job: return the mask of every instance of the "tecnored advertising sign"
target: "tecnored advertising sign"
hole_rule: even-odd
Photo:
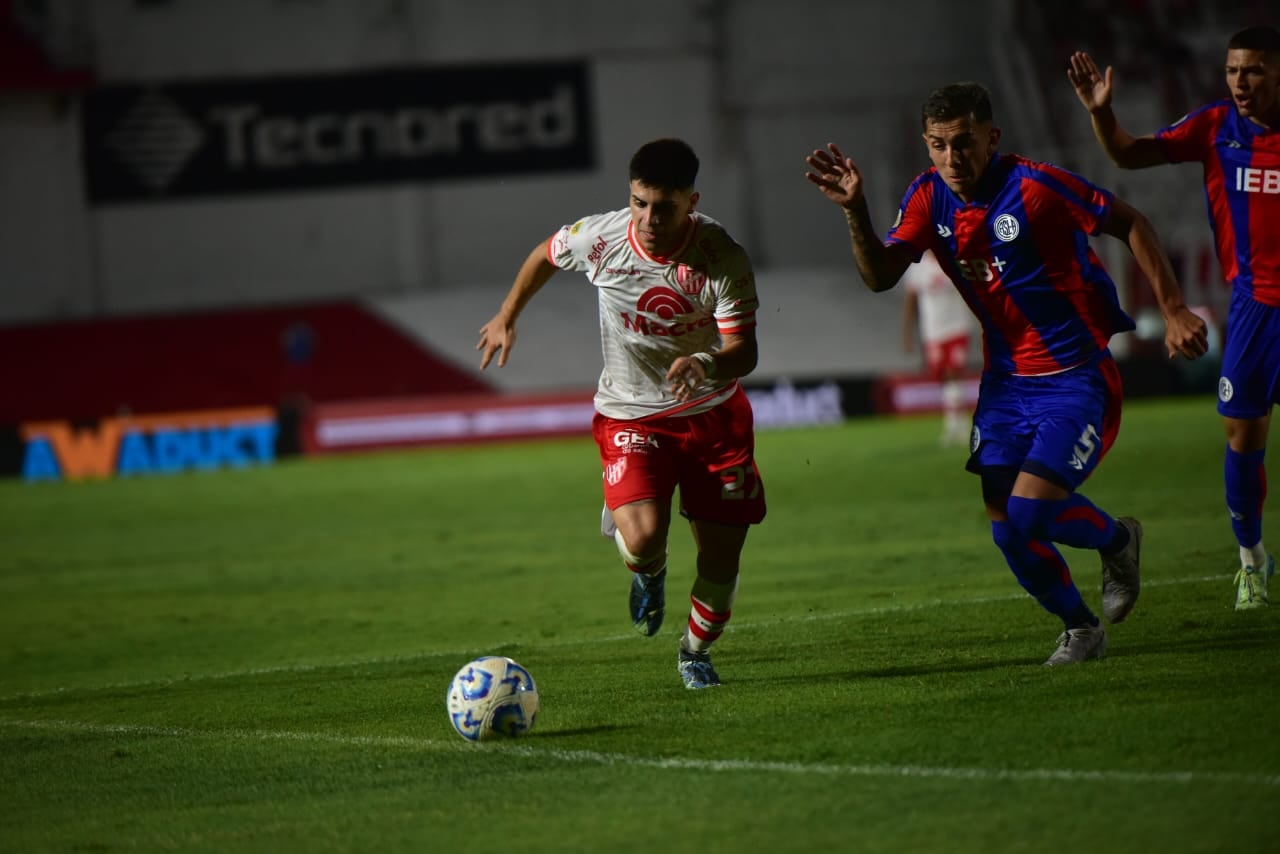
[[[578,61],[430,67],[341,74],[103,86],[88,92],[83,109],[84,161],[89,199],[101,203],[467,177],[586,170],[595,165],[587,64]]]

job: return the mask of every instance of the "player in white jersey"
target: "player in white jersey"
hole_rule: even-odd
[[[931,379],[941,384],[941,396],[943,411],[942,445],[968,445],[969,426],[965,417],[962,377],[967,364],[972,325],[972,313],[931,252],[925,252],[919,261],[909,266],[901,281],[907,290],[904,311],[903,346],[906,353],[914,352],[917,330],[924,354],[926,370]]]
[[[481,369],[498,354],[498,367],[506,363],[516,339],[516,321],[523,308],[556,270],[582,271],[596,290],[604,364],[596,393],[593,432],[601,455],[608,526],[632,578],[629,594],[630,619],[645,636],[656,635],[664,619],[668,532],[674,491],[680,487],[680,513],[689,519],[697,554],[690,615],[679,642],[678,670],[687,688],[704,688],[721,684],[708,652],[727,624],[736,593],[740,556],[749,526],[765,518],[764,491],[754,459],[754,433],[751,406],[738,380],[752,371],[757,363],[755,281],[748,255],[717,222],[694,210],[700,196],[694,188],[699,163],[694,151],[680,139],[657,139],[638,148],[630,163],[630,203],[627,209],[584,217],[540,243],[527,257],[498,313],[480,331]]]

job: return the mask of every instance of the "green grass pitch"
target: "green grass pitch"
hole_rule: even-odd
[[[767,431],[757,437],[770,514],[749,536],[734,621],[714,652],[723,688],[686,692],[674,667],[692,573],[688,525],[673,523],[667,623],[656,639],[638,637],[626,620],[627,573],[598,529],[599,464],[589,439],[293,461],[273,468],[79,484],[0,484],[0,851],[742,852],[1277,851],[1275,804],[1280,796],[1280,607],[1235,613],[1232,575],[1238,561],[1222,497],[1222,432],[1210,398],[1130,402],[1117,446],[1083,491],[1106,509],[1144,521],[1143,592],[1133,616],[1111,630],[1108,658],[1069,669],[1042,668],[1061,626],[1021,591],[990,540],[976,478],[963,472],[963,450],[938,448],[936,419],[862,419],[832,428]],[[473,746],[451,732],[443,703],[454,671],[482,653],[511,655],[537,678],[543,705],[535,732],[517,741]],[[1097,555],[1063,549],[1088,600],[1099,609]]]

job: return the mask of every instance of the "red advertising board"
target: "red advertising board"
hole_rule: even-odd
[[[571,394],[509,395],[477,394],[386,399],[315,405],[305,414],[301,437],[302,451],[307,454],[320,454],[369,449],[590,434],[594,408],[591,391]]]

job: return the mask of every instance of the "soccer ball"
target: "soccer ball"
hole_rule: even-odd
[[[533,678],[526,669],[511,659],[499,656],[486,656],[474,660],[457,672],[450,685],[447,696],[447,708],[451,724],[462,737],[471,741],[484,741],[505,736],[521,736],[533,728],[539,707],[539,697]]]

